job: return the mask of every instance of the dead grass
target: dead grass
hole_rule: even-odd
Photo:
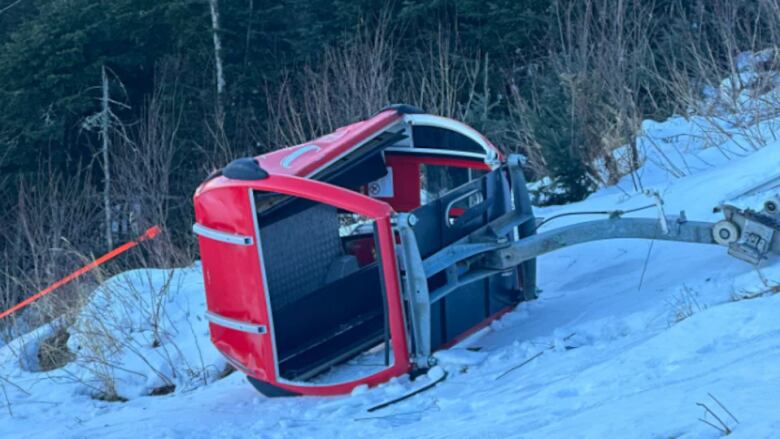
[[[731,300],[734,302],[745,300],[751,300],[776,294],[780,294],[780,283],[767,280],[767,279],[762,276],[762,288],[751,290],[743,289],[731,292]]]
[[[707,307],[699,302],[699,293],[689,287],[684,285],[679,293],[675,295],[670,299],[666,299],[666,305],[670,310],[670,314],[668,322],[671,325],[682,321],[699,312],[704,311]]]
[[[70,337],[69,333],[65,327],[60,327],[53,335],[45,339],[41,342],[37,356],[40,373],[60,368],[64,366],[73,360],[76,356],[67,348],[67,342]]]

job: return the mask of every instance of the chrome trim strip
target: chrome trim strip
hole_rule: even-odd
[[[192,230],[196,235],[222,242],[237,245],[246,246],[250,246],[254,243],[252,237],[224,232],[209,228],[200,224],[196,223],[192,225]]]
[[[309,152],[315,151],[319,151],[322,149],[317,145],[311,144],[299,148],[292,152],[286,156],[281,160],[281,166],[285,168],[289,168],[296,159]]]
[[[205,316],[208,321],[214,324],[227,328],[254,334],[265,334],[268,332],[266,325],[260,325],[242,321],[225,317],[210,311],[207,311]]]

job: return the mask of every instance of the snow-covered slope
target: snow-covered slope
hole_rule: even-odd
[[[719,431],[699,419],[721,426],[698,402],[707,405],[733,432],[731,437],[764,438],[780,436],[780,265],[777,257],[756,268],[726,255],[724,248],[659,242],[618,240],[582,245],[542,257],[539,264],[540,299],[529,302],[455,348],[437,355],[450,377],[434,389],[383,410],[367,414],[366,408],[411,386],[406,377],[372,389],[359,389],[345,397],[268,399],[256,393],[237,372],[221,379],[225,364],[208,342],[207,327],[200,317],[205,304],[198,265],[174,271],[137,271],[113,279],[100,289],[73,328],[68,345],[76,357],[66,368],[36,373],[36,341],[56,331],[55,327],[44,328],[0,349],[0,437],[243,437],[599,437],[719,438]],[[647,122],[640,146],[647,162],[638,173],[645,187],[661,192],[668,214],[685,210],[690,219],[717,220],[712,208],[780,174],[780,142],[765,135],[763,148],[746,148],[739,135],[723,136],[714,146],[700,120],[675,118],[663,123]],[[632,188],[627,176],[618,187],[604,188],[581,203],[538,210],[540,217],[580,210],[629,209],[648,204],[649,199]],[[113,322],[100,333],[112,335],[112,350],[93,348],[94,321]],[[123,402],[104,402],[106,379]],[[592,217],[565,217],[544,226],[552,228]],[[111,367],[109,372],[93,365],[97,357]],[[743,203],[760,202],[761,196],[741,197]],[[651,209],[632,216],[656,216]]]

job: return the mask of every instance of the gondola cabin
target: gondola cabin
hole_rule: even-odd
[[[494,240],[514,241],[535,232],[529,202],[519,166],[508,166],[502,153],[481,134],[460,122],[428,114],[407,105],[393,105],[372,117],[305,143],[251,158],[237,159],[203,183],[194,196],[196,222],[193,229],[199,238],[212,342],[236,368],[245,373],[258,390],[269,395],[329,395],[347,393],[360,384],[374,385],[430,365],[431,353],[456,343],[524,300],[535,297],[535,261],[502,271],[479,268],[478,257],[448,264],[447,252],[469,252],[483,235]],[[502,230],[501,219],[512,215],[526,218]]]

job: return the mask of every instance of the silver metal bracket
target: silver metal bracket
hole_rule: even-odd
[[[408,305],[413,344],[410,354],[417,367],[428,367],[428,359],[431,354],[431,299],[428,289],[427,279],[417,242],[412,226],[417,223],[417,218],[413,214],[401,213],[396,215],[396,227],[398,231],[401,243],[401,250],[399,262],[402,272],[403,297]]]
[[[666,235],[669,233],[669,227],[667,219],[664,208],[664,202],[659,192],[654,190],[649,189],[645,189],[644,194],[654,199],[662,232]]]
[[[728,253],[732,256],[755,265],[768,258],[770,253],[780,253],[780,238],[776,232],[780,229],[780,221],[768,215],[748,210],[741,210],[732,206],[726,205],[721,207],[726,219],[718,224],[719,228],[714,233],[723,232],[727,230],[738,232],[728,242]]]

